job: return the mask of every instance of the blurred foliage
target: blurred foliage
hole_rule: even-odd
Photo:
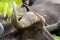
[[[60,40],[60,37],[55,35],[53,35],[54,40]]]
[[[12,13],[13,6],[13,2],[15,2],[18,8],[23,4],[22,1],[23,0],[0,0],[0,14],[4,13],[2,14],[4,14],[4,18],[7,14],[9,18],[10,17]]]

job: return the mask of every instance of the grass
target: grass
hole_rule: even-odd
[[[60,40],[60,37],[55,35],[53,35],[54,40]]]

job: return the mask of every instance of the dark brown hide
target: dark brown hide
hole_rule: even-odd
[[[38,23],[34,25],[33,26],[32,28],[28,28],[28,30],[25,30],[22,35],[21,38],[21,40],[53,40],[53,39],[50,33],[45,29],[43,29],[42,34],[39,27],[39,23]],[[38,25],[37,26],[37,24],[38,24]],[[35,28],[34,29],[34,27],[35,27]]]
[[[53,40],[53,39],[50,33],[44,28],[43,29],[42,33],[41,33],[39,25],[40,25],[39,21],[38,23],[36,23],[30,26],[33,26],[26,29],[17,31],[18,30],[12,31],[14,30],[12,29],[16,29],[11,26],[13,28],[11,29],[9,30],[11,31],[7,31],[11,33],[8,33],[8,34],[4,36],[4,40]],[[7,27],[6,31],[8,29]],[[10,25],[11,25],[11,24],[10,23]],[[5,26],[6,28],[6,25]],[[9,26],[8,25],[8,27],[9,27]],[[5,31],[5,33],[6,33],[6,32]]]
[[[14,29],[12,26],[11,27],[10,31],[4,34],[3,38],[4,40],[54,40],[51,35],[43,26],[44,26],[44,22],[43,22],[43,19],[40,18],[40,16],[38,16],[38,14],[35,14],[36,15],[40,18],[40,22],[34,23],[34,24],[32,24],[31,26],[25,29],[21,29],[18,31]],[[11,25],[12,25],[12,24]],[[18,25],[17,25],[18,26]],[[8,29],[8,28],[7,28]]]

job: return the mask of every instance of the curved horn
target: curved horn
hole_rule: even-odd
[[[18,29],[24,29],[28,27],[37,22],[40,21],[40,24],[42,25],[40,25],[42,30],[43,26],[44,26],[44,22],[41,16],[37,13],[31,12],[32,11],[24,13],[22,18],[18,21],[16,15],[16,5],[14,3],[13,8],[13,12],[11,18],[12,18],[11,21],[15,28],[16,27]]]
[[[44,18],[40,15],[37,13],[34,14],[40,19],[40,25],[41,33],[43,29],[45,24],[44,25],[45,21]]]
[[[16,14],[17,9],[16,8],[16,4],[14,2],[13,6],[13,10],[11,18],[11,21],[14,27],[18,29],[22,29],[26,28],[25,23],[22,24],[23,20],[24,20],[24,18],[21,19],[23,19],[21,22],[20,20],[18,21]],[[28,11],[28,8],[27,9]]]
[[[17,9],[16,11],[16,4],[14,2],[13,6],[13,10],[11,18],[11,21],[15,28],[16,27],[17,29],[18,22],[16,14]]]
[[[17,9],[16,11],[16,4],[14,2],[13,7],[13,12],[11,17],[11,21],[14,27],[16,27],[18,29],[22,29],[26,28],[25,23],[22,24],[23,21],[20,21],[20,23],[17,19],[16,14]],[[29,9],[25,4],[24,6],[26,7],[27,11],[29,11]],[[23,19],[24,21],[24,18]],[[23,28],[23,26],[24,26],[24,27]]]

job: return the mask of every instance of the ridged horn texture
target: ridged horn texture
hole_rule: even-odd
[[[40,17],[38,13],[38,16],[37,13],[31,12],[32,11],[24,13],[22,17],[18,22],[18,20],[16,16],[16,7],[14,3],[13,8],[13,12],[11,18],[12,18],[11,21],[14,27],[18,28],[19,29],[24,29],[31,26],[33,24],[40,21],[42,27],[44,23],[42,17],[41,19],[41,15]]]

